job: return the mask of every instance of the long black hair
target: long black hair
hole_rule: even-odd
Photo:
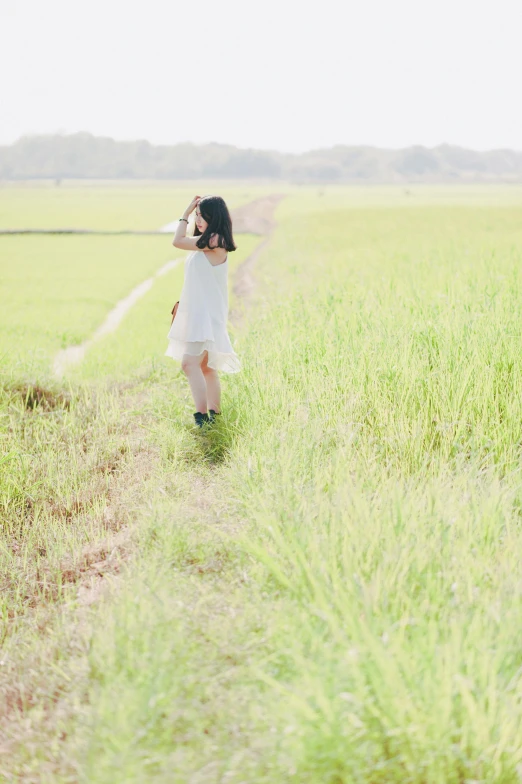
[[[212,235],[216,235],[212,247],[216,246],[226,249],[228,252],[237,250],[233,238],[231,217],[226,204],[222,197],[218,196],[207,195],[201,198],[198,204],[201,215],[208,225],[202,234],[196,225],[194,232],[194,236],[200,236],[196,244],[198,248],[202,249],[208,246]]]

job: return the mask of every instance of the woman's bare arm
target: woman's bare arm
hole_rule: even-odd
[[[173,246],[181,249],[192,250],[196,249],[197,237],[186,237],[186,232],[188,223],[188,219],[190,215],[196,207],[200,197],[196,195],[184,212],[182,217],[178,222],[172,244]]]

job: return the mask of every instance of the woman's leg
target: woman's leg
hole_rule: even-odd
[[[181,366],[188,379],[197,413],[198,412],[207,414],[207,388],[204,375],[202,371],[201,364],[203,359],[202,355],[193,356],[195,355],[184,354],[181,362]]]
[[[201,368],[206,385],[206,390],[208,409],[213,409],[216,413],[220,413],[220,406],[221,388],[218,373],[215,369],[208,367],[208,352],[205,351]]]

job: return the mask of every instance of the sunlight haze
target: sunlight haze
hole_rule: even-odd
[[[145,139],[162,144],[215,142],[291,152],[342,144],[363,144],[394,148],[417,144],[432,146],[446,142],[480,150],[502,147],[522,150],[522,105],[519,99],[522,50],[519,44],[522,5],[514,0],[487,2],[464,0],[419,3],[412,0],[353,2],[291,3],[268,0],[261,5],[227,0],[221,2],[169,3],[152,0],[145,4],[91,1],[88,5],[52,0],[46,3],[5,1],[0,11],[2,33],[0,103],[0,144],[11,143],[24,134],[86,131],[119,139]]]

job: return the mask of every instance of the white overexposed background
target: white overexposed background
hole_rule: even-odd
[[[2,0],[0,7],[0,143],[11,143],[23,134],[87,131],[120,139],[147,139],[155,143],[216,142],[293,152],[340,144],[365,144],[395,148],[417,143],[432,146],[445,142],[479,149],[506,147],[522,150],[522,0],[379,0],[295,2],[220,0],[189,2],[73,0]]]

